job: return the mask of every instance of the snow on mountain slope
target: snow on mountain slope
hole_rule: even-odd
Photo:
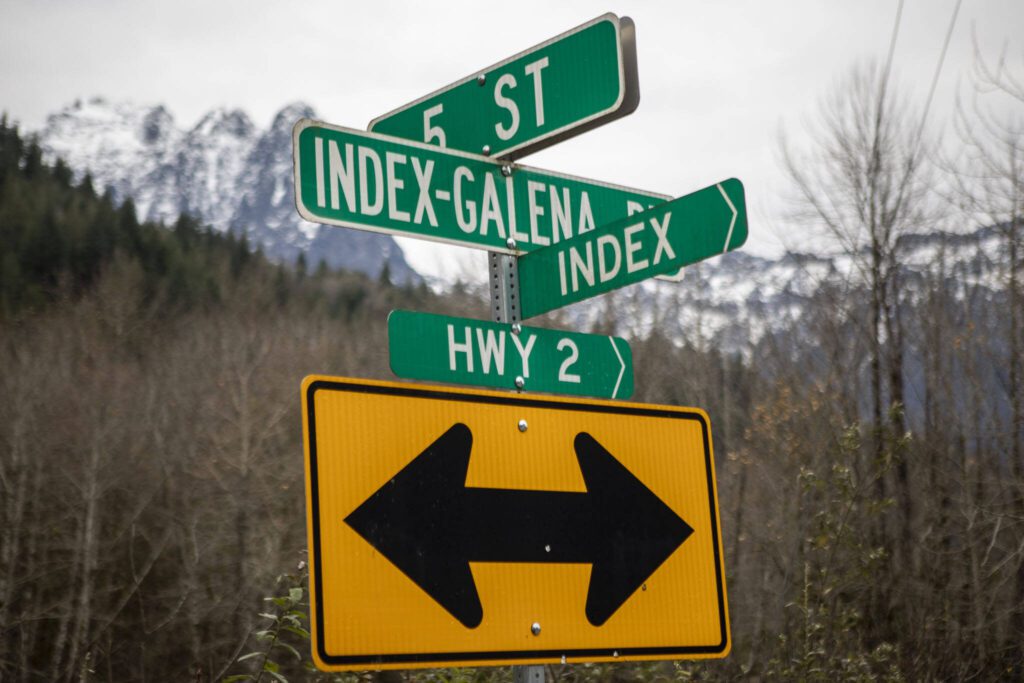
[[[49,117],[43,130],[39,132],[41,145],[49,160],[60,156],[78,174],[88,171],[99,188],[110,187],[118,198],[132,197],[142,219],[150,218],[157,188],[145,185],[142,179],[152,177],[162,165],[172,158],[183,136],[176,126],[170,113],[162,106],[140,107],[127,103],[111,103],[101,98],[92,98],[84,102],[80,100]]]
[[[207,114],[184,136],[173,164],[174,172],[178,174],[176,183],[167,185],[169,189],[175,185],[179,188],[182,211],[202,216],[205,220],[221,229],[229,224],[233,213],[233,202],[221,199],[229,197],[234,198],[238,195],[238,182],[244,171],[247,159],[254,145],[256,133],[255,126],[246,114],[240,110],[215,109]]]
[[[786,329],[799,329],[811,309],[824,305],[820,295],[827,289],[844,292],[851,303],[866,302],[864,283],[859,276],[855,258],[843,253],[813,255],[788,252],[775,259],[748,254],[740,250],[688,267],[680,284],[652,280],[564,309],[565,323],[579,330],[597,329],[642,338],[656,330],[674,341],[714,347],[728,353],[738,353],[749,357],[758,342],[767,334]],[[904,303],[915,306],[939,273],[955,284],[962,298],[979,297],[990,301],[1006,288],[1007,250],[999,226],[988,226],[969,233],[936,232],[903,236],[900,246]]]

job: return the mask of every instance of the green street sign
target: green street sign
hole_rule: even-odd
[[[746,240],[748,231],[743,185],[738,179],[729,179],[693,193],[659,205],[645,212],[615,222],[574,238],[518,258],[518,274],[521,298],[521,315],[524,319],[658,275],[677,271],[682,267],[740,247]]]
[[[671,197],[527,167],[506,165],[483,156],[302,119],[293,128],[294,179],[297,211],[307,221],[445,242],[516,255],[559,243],[664,202]]]
[[[609,13],[458,81],[371,121],[367,130],[503,159],[518,158],[633,112],[639,103],[634,27],[631,19]]]
[[[620,338],[523,326],[517,335],[508,324],[397,310],[388,317],[390,366],[396,375],[403,378],[542,392],[612,398],[628,398],[633,392],[632,354],[627,342]]]

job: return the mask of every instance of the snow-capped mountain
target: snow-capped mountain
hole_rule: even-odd
[[[298,102],[284,107],[275,117],[269,128],[261,131],[241,110],[213,109],[189,130],[180,129],[164,106],[141,106],[95,98],[75,103],[48,117],[38,139],[48,159],[63,158],[79,177],[89,172],[97,188],[111,188],[118,200],[133,199],[140,219],[171,222],[186,211],[219,230],[241,233],[273,259],[292,262],[303,252],[311,267],[323,260],[330,266],[363,271],[375,277],[387,263],[392,279],[402,282],[421,279],[407,263],[399,246],[388,236],[317,225],[301,220],[295,209],[292,181],[291,128],[298,118],[316,116],[311,108]]]

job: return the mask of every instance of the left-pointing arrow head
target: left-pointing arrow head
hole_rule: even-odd
[[[472,445],[472,435],[466,424],[456,423],[346,518],[345,522],[465,626],[472,629],[481,623],[483,613],[470,568],[453,528],[461,516],[462,496]]]

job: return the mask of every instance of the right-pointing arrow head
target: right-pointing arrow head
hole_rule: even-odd
[[[596,543],[585,614],[592,625],[600,626],[626,601],[693,532],[692,528],[617,460],[587,432],[577,434],[574,446],[586,485],[593,515],[592,524],[602,536],[602,542]]]

